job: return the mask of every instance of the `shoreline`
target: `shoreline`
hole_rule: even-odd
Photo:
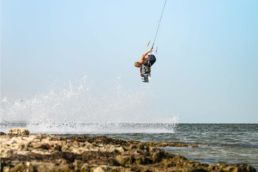
[[[230,164],[222,163],[210,164],[189,160],[183,156],[174,154],[161,149],[163,147],[199,147],[195,144],[174,142],[144,142],[132,140],[126,140],[116,139],[105,136],[89,136],[85,135],[67,136],[44,134],[30,134],[28,130],[19,128],[21,129],[12,129],[7,133],[0,132],[0,139],[1,149],[0,151],[1,171],[5,172],[16,171],[87,171],[92,172],[115,171],[119,172],[140,171],[214,171],[235,172],[239,171],[246,172],[254,172],[257,170],[248,164]]]

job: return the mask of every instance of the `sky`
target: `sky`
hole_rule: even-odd
[[[179,122],[192,123],[258,123],[258,0],[226,0],[209,1],[201,0],[168,0],[156,44],[158,48],[157,61],[153,67],[151,83],[141,83],[138,70],[133,66],[134,61],[147,49],[146,44],[153,39],[159,19],[163,1],[153,0],[111,0],[107,1],[99,0],[54,0],[35,1],[31,0],[1,0],[0,33],[1,77],[0,81],[2,98],[24,99],[51,89],[55,85],[75,81],[85,76],[99,94],[103,93],[117,82],[122,86],[125,92],[146,92],[150,110],[160,118],[178,116]]]

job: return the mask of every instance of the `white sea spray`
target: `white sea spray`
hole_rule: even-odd
[[[22,124],[34,132],[63,133],[101,133],[146,132],[173,132],[177,121],[173,115],[170,119],[157,118],[158,115],[152,112],[149,103],[150,96],[147,91],[138,91],[126,89],[117,82],[113,85],[104,90],[100,91],[91,86],[87,81],[87,77],[83,77],[82,79],[76,82],[70,81],[65,88],[52,89],[45,93],[41,93],[30,97],[20,99],[10,100],[6,97],[1,99],[0,114],[0,120],[1,124]]]

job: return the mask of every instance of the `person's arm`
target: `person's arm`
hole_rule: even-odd
[[[144,62],[148,56],[148,54],[152,52],[153,50],[153,48],[150,49],[144,53],[141,57],[141,61],[143,61]]]
[[[143,54],[142,57],[146,57],[147,55],[153,51],[153,48],[151,48]]]

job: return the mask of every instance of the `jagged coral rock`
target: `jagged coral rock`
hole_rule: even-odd
[[[29,134],[29,130],[28,130],[24,128],[13,128],[9,130],[8,135],[13,136],[28,136]]]
[[[158,147],[170,145],[188,146],[192,146],[193,144],[180,143],[152,142],[126,141],[124,140],[109,138],[104,136],[75,136],[65,137],[49,135],[36,135],[32,134],[25,137],[21,130],[13,130],[11,132],[16,134],[6,135],[0,135],[0,154],[2,171],[6,172],[25,171],[37,171],[41,172],[50,171],[83,171],[88,172],[93,171],[100,172],[105,171],[119,172],[140,171],[167,172],[171,171],[194,172],[212,171],[216,172],[220,171],[229,172],[241,171],[242,172],[255,172],[256,170],[252,166],[245,164],[226,164],[222,163],[216,164],[208,164],[192,161],[182,156],[169,153]]]

